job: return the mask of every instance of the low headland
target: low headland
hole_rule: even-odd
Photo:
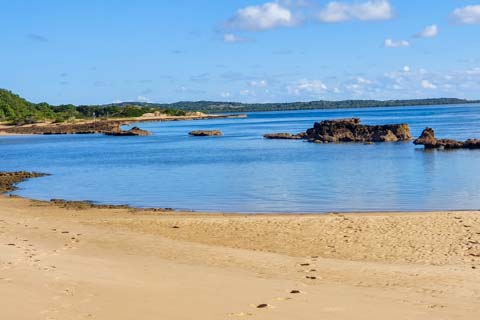
[[[189,319],[194,314],[197,319],[319,319],[475,319],[480,310],[480,211],[457,212],[322,214],[315,215],[279,214],[258,215],[197,213],[162,210],[142,210],[126,207],[105,207],[73,205],[63,201],[37,201],[0,194],[0,294],[2,298],[2,316],[6,319],[74,319],[134,319]],[[20,173],[1,173],[0,178],[3,192],[12,190],[13,184],[40,174]]]

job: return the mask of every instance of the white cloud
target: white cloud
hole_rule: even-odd
[[[275,28],[292,26],[296,23],[293,14],[288,8],[277,2],[268,2],[261,5],[249,6],[238,10],[234,16],[227,22],[227,27],[235,29],[240,29],[252,31],[261,31]]]
[[[251,81],[247,84],[252,87],[256,87],[261,88],[266,87],[268,86],[268,82],[265,80],[253,80],[255,81]]]
[[[388,38],[389,39],[385,39],[384,44],[385,47],[390,48],[408,47],[410,46],[410,42],[405,40],[395,40]]]
[[[303,79],[292,85],[287,86],[287,89],[288,93],[298,96],[305,94],[312,95],[317,95],[325,93],[328,89],[328,87],[320,80],[311,80]]]
[[[246,89],[241,91],[240,90],[240,94],[243,96],[255,96],[255,92],[251,90]]]
[[[455,9],[452,14],[452,18],[453,18],[455,22],[462,24],[480,24],[480,5],[469,5],[471,6],[467,6],[460,8]]]
[[[422,80],[421,83],[422,88],[427,89],[437,89],[437,86],[429,81],[427,80]]]
[[[238,36],[232,33],[226,33],[228,34],[224,34],[223,39],[224,42],[227,43],[238,43],[247,42],[248,40],[248,39],[241,37]]]
[[[435,25],[430,25],[425,27],[422,31],[417,34],[416,33],[416,37],[425,38],[433,38],[437,36],[439,32],[438,26],[434,24]]]
[[[318,17],[322,22],[335,23],[353,20],[369,21],[370,20],[390,20],[393,16],[393,8],[388,0],[371,0],[361,3],[348,3],[335,1],[331,2],[319,13]]]
[[[403,71],[408,73],[409,71],[410,73],[411,69],[408,65],[406,65],[403,67]]]
[[[359,77],[355,80],[357,80],[357,83],[362,84],[372,84],[372,81],[363,77]]]
[[[229,98],[231,95],[231,93],[229,92],[221,92],[220,95],[222,98]]]
[[[480,75],[480,67],[476,67],[465,71],[466,74],[469,75],[474,75],[472,76]]]

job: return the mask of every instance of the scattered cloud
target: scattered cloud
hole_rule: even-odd
[[[296,23],[294,16],[290,9],[278,2],[268,2],[260,5],[248,6],[237,11],[235,15],[226,22],[226,27],[230,29],[236,29],[252,31],[262,31],[272,29],[279,27],[287,27],[295,25]]]
[[[437,85],[434,84],[428,80],[422,80],[421,83],[422,88],[427,89],[437,89]]]
[[[249,40],[249,39],[242,37],[236,35],[232,33],[225,33],[223,37],[223,41],[226,43],[241,43],[248,42]]]
[[[241,90],[240,93],[240,95],[245,96],[254,96],[255,94],[255,92],[251,90],[245,89],[246,90]]]
[[[365,21],[386,20],[393,18],[393,8],[388,0],[372,0],[360,3],[356,2],[352,3],[340,2],[335,1],[328,3],[326,7],[319,12],[318,16],[319,20],[326,23],[336,23],[355,20]]]
[[[455,9],[452,14],[452,18],[456,23],[463,24],[480,24],[480,5],[471,5]]]
[[[407,65],[406,64],[403,68],[403,71],[407,73],[411,71],[411,68]]]
[[[29,34],[27,34],[27,38],[33,41],[40,42],[47,42],[50,40],[44,36],[38,34],[32,33]]]
[[[303,79],[295,83],[287,86],[287,90],[290,94],[298,96],[304,95],[311,96],[318,96],[324,94],[329,88],[320,80],[311,80]]]
[[[384,46],[387,48],[393,48],[408,47],[410,46],[410,42],[406,40],[395,40],[388,38],[384,40]]]
[[[229,92],[221,92],[220,95],[222,98],[227,98],[231,97],[231,93]]]
[[[263,88],[268,86],[268,84],[267,80],[253,80],[248,83],[248,85],[252,87]]]
[[[416,37],[421,38],[432,38],[436,37],[439,33],[439,29],[437,25],[433,24],[433,25],[426,26],[423,30],[415,35]]]

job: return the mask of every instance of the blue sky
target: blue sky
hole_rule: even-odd
[[[312,100],[377,99],[440,97],[480,98],[480,0],[400,0],[342,0],[334,1],[312,0],[280,0],[276,1],[236,0],[117,1],[0,0],[0,34],[2,45],[0,52],[0,85],[36,102],[88,104],[127,101],[171,102],[185,100],[214,100],[250,102],[275,102]]]

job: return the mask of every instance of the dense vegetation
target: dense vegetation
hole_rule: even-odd
[[[128,102],[113,104],[86,106],[65,105],[53,106],[46,103],[32,103],[7,90],[0,89],[0,122],[8,121],[13,124],[25,124],[48,120],[59,122],[71,121],[75,119],[91,118],[95,113],[96,117],[103,118],[107,117],[114,118],[137,117],[146,113],[159,112],[164,114],[178,116],[185,115],[191,111],[200,111],[208,113],[235,112],[272,111],[350,108],[381,107],[439,105],[444,104],[461,104],[477,102],[467,100],[450,98],[405,100],[390,100],[386,101],[368,100],[321,101],[284,103],[247,104],[232,102],[214,102],[210,101],[188,102],[180,102],[169,104],[144,103],[138,102]]]
[[[35,123],[46,120],[51,120],[58,122],[72,121],[78,119],[92,118],[94,115],[99,118],[121,118],[138,117],[148,113],[159,111],[164,114],[180,116],[188,114],[185,111],[168,108],[161,108],[154,106],[146,106],[135,104],[110,105],[96,106],[85,106],[65,105],[53,106],[46,103],[32,103],[7,90],[0,89],[0,122],[7,122],[18,125]]]

